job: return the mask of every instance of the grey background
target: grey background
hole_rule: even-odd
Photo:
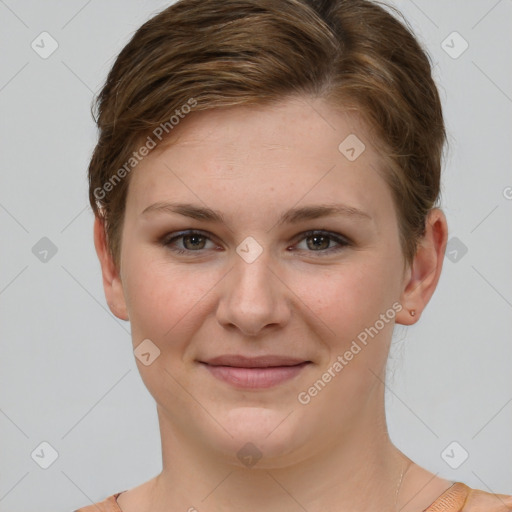
[[[93,94],[98,91],[114,59],[136,28],[170,2],[152,0],[29,1],[0,0],[0,152],[1,158],[0,221],[0,512],[45,512],[70,511],[146,481],[161,470],[160,445],[155,405],[139,376],[131,348],[129,324],[117,320],[107,309],[92,239],[92,214],[87,202],[86,170],[97,132],[89,111]],[[396,445],[417,462],[440,476],[492,492],[512,493],[512,312],[512,249],[510,224],[512,204],[511,146],[512,80],[510,64],[512,4],[511,0],[401,1],[392,3],[400,8],[433,58],[451,140],[444,171],[442,205],[448,219],[451,243],[438,289],[417,325],[410,327],[397,326],[390,359],[386,402],[390,434]],[[45,30],[60,46],[47,60],[40,57],[30,45]],[[457,58],[450,57],[441,44],[456,30],[470,46]],[[38,446],[46,440],[60,455],[47,470],[38,465],[51,452]],[[452,54],[461,51],[463,40],[451,37],[445,42]],[[456,470],[449,467],[462,459],[462,448],[470,455]],[[58,251],[45,253],[45,236]]]

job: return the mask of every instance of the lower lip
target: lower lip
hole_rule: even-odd
[[[260,368],[251,368],[220,366],[214,366],[203,363],[204,366],[217,378],[237,387],[259,389],[268,388],[286,381],[298,375],[309,362],[305,362],[300,364],[292,366],[287,366]]]

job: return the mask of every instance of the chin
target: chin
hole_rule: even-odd
[[[226,416],[221,415],[216,417],[219,422],[231,435],[230,437],[223,429],[222,439],[215,440],[211,439],[209,443],[213,444],[230,462],[240,467],[267,469],[283,467],[296,460],[308,439],[308,430],[296,411],[290,414],[291,409],[283,410],[260,407],[238,407],[230,410]]]

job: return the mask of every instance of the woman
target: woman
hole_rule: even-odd
[[[99,140],[89,166],[90,200],[95,214],[94,237],[107,300],[114,315],[131,323],[134,353],[143,381],[157,403],[164,470],[150,481],[78,510],[119,512],[208,511],[368,511],[372,510],[439,511],[512,510],[512,496],[491,494],[437,477],[411,460],[393,445],[387,433],[384,403],[385,367],[394,325],[416,323],[438,284],[447,240],[447,219],[437,206],[445,131],[442,110],[428,59],[409,30],[383,8],[367,0],[181,0],[145,23],[118,56],[99,98]]]

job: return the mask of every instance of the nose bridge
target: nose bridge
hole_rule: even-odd
[[[282,324],[287,318],[287,308],[282,286],[271,268],[271,260],[269,251],[262,250],[255,258],[253,253],[250,258],[246,256],[255,248],[249,245],[249,251],[243,252],[248,247],[240,244],[234,259],[234,267],[229,274],[229,278],[225,281],[217,314],[219,322],[225,325],[230,324],[236,325],[245,335],[256,335],[265,327],[271,324]]]
[[[252,294],[256,299],[259,294],[262,299],[269,300],[272,295],[271,291],[270,278],[272,274],[270,270],[270,258],[267,251],[265,251],[253,261],[246,261],[241,257],[235,260],[234,276],[235,293],[239,294],[241,299],[245,300],[250,299]]]

